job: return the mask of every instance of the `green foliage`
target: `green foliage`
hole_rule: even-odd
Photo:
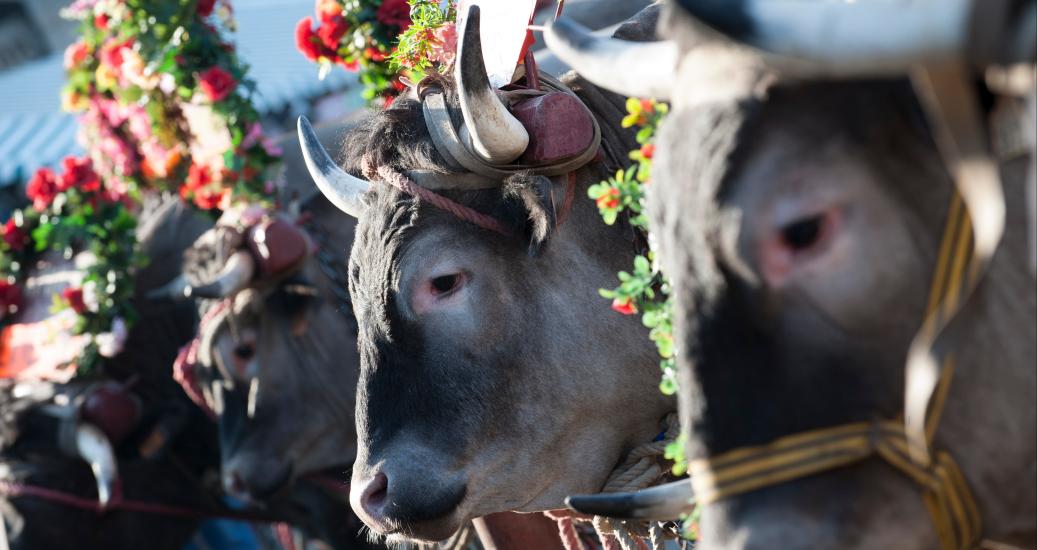
[[[634,258],[633,272],[618,272],[619,286],[612,289],[599,289],[601,296],[612,300],[612,308],[624,314],[641,313],[642,324],[650,329],[649,337],[655,344],[660,357],[661,378],[660,389],[664,394],[673,395],[678,389],[675,360],[677,350],[674,343],[672,323],[672,301],[669,284],[657,265],[654,251]],[[612,178],[589,187],[588,196],[595,201],[604,222],[612,226],[624,212],[632,225],[648,231],[648,220],[644,212],[645,186],[650,184],[651,169],[654,152],[653,138],[659,124],[668,112],[668,105],[651,100],[629,98],[626,103],[627,114],[622,121],[622,127],[640,126],[635,139],[642,146],[629,154],[634,164],[624,170],[619,170]],[[668,446],[666,458],[674,460],[674,474],[683,474],[686,467],[682,442]]]
[[[456,4],[450,1],[445,10],[441,9],[439,0],[407,0],[410,6],[411,26],[400,35],[397,47],[390,57],[390,64],[395,70],[412,69],[422,74],[437,68],[435,61],[439,54],[437,50],[443,46],[436,38],[436,33],[445,25],[452,24],[456,19]]]

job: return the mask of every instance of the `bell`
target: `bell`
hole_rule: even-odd
[[[526,129],[529,135],[529,145],[519,160],[522,164],[533,165],[541,165],[569,159],[585,151],[591,144],[594,138],[594,129],[590,114],[580,100],[567,93],[556,91],[521,101],[512,107],[512,113]]]
[[[82,403],[80,413],[81,419],[94,425],[101,429],[113,445],[117,445],[133,432],[137,426],[141,416],[141,404],[138,398],[122,385],[116,382],[104,382],[92,388]]]

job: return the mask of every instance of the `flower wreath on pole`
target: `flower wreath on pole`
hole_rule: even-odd
[[[336,65],[357,73],[364,87],[363,96],[369,102],[380,100],[383,107],[387,107],[406,87],[400,76],[417,81],[435,64],[442,66],[449,65],[456,47],[456,36],[453,22],[456,18],[455,1],[425,0],[316,0],[316,28],[312,17],[306,17],[297,24],[295,36],[297,47],[304,56],[320,65],[320,75],[324,75]]]
[[[233,13],[229,0],[76,0],[61,15],[81,21],[81,38],[65,50],[65,63],[68,79],[62,94],[63,109],[80,114],[80,139],[87,151],[85,158],[66,157],[59,173],[43,167],[25,186],[31,205],[17,211],[4,223],[0,254],[0,323],[9,322],[22,305],[21,285],[42,253],[53,250],[68,259],[85,251],[81,286],[66,288],[54,301],[54,310],[71,309],[77,316],[72,332],[90,336],[75,364],[79,374],[93,369],[101,355],[116,355],[134,317],[132,272],[146,262],[137,249],[135,231],[142,193],[173,191],[200,210],[225,209],[237,202],[266,202],[272,186],[263,177],[281,154],[264,135],[251,96],[255,87],[246,77],[246,68],[223,33],[234,29]]]

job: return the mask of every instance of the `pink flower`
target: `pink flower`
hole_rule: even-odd
[[[455,23],[447,23],[437,28],[432,34],[432,40],[430,44],[429,60],[448,65],[452,64],[456,53],[457,45],[457,36]]]
[[[90,51],[89,47],[84,41],[80,40],[68,46],[64,53],[64,69],[69,70],[83,63],[89,55]]]
[[[198,84],[201,91],[208,97],[210,101],[215,103],[224,99],[232,92],[237,85],[237,82],[229,72],[219,67],[214,66],[208,69],[200,75]]]
[[[410,8],[406,0],[384,0],[376,12],[376,19],[381,23],[387,26],[393,26],[397,27],[400,33],[408,29],[411,23]]]
[[[29,181],[26,186],[26,193],[28,198],[33,201],[33,206],[36,210],[41,211],[49,207],[58,192],[57,178],[54,172],[48,168],[40,168]]]
[[[315,11],[320,21],[325,22],[336,16],[341,16],[342,12],[342,6],[340,5],[339,0],[316,0]]]

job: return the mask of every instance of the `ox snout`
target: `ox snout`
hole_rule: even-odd
[[[288,485],[292,478],[292,465],[272,458],[253,455],[249,454],[241,457],[234,457],[223,466],[223,483],[224,489],[229,495],[246,502],[255,502],[269,499]]]
[[[381,535],[400,535],[404,537],[433,541],[446,539],[459,528],[459,520],[456,513],[466,493],[466,486],[463,481],[443,481],[411,472],[394,472],[386,468],[380,468],[369,474],[354,471],[349,501],[354,511],[372,530]]]

